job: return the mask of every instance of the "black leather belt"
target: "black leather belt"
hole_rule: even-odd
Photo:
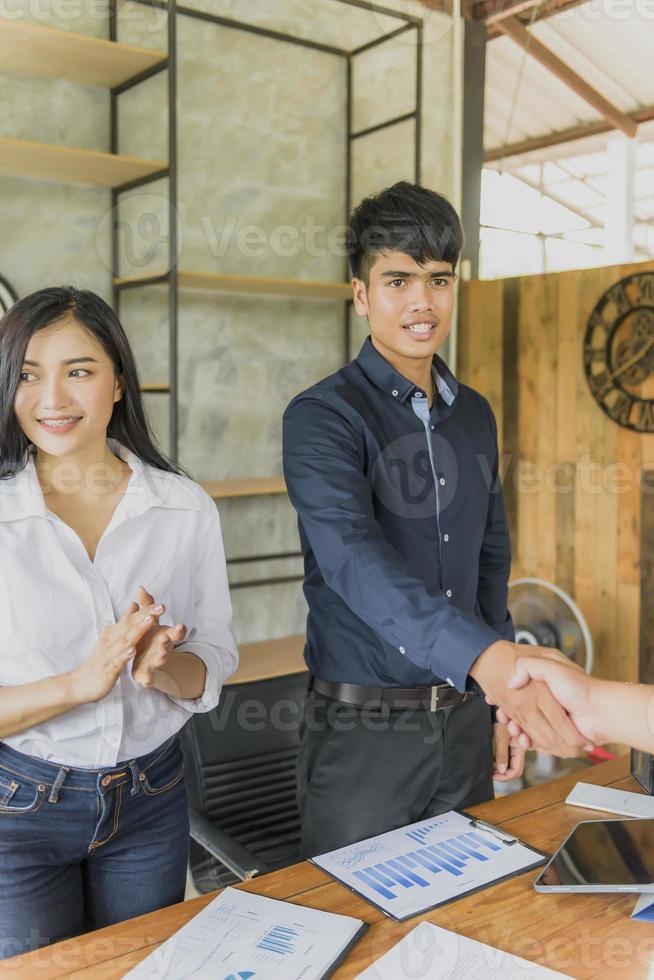
[[[424,708],[432,712],[448,707],[461,704],[469,698],[467,693],[462,694],[448,684],[442,684],[429,687],[405,688],[393,688],[371,687],[347,683],[333,683],[314,678],[312,684],[313,690],[326,696],[345,703],[379,710],[383,704],[391,710],[400,710]]]

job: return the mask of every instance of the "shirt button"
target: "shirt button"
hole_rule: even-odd
[[[422,397],[422,393],[420,392],[415,392],[415,397],[418,398]]]
[[[399,651],[401,654],[405,654],[405,648],[402,646],[399,647]]]
[[[446,592],[446,596],[449,598],[451,598],[452,594],[452,590],[450,589],[449,588]]]
[[[443,537],[443,540],[446,542],[450,541],[449,540],[449,534],[445,533]]]
[[[430,427],[433,432],[435,430],[435,426],[432,424]]]
[[[394,397],[398,396],[399,393],[398,390],[394,389],[393,391],[392,389],[392,394]]]
[[[440,485],[443,486],[445,485],[445,478],[441,477],[439,480]]]

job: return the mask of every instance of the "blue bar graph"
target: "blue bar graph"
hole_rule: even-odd
[[[438,866],[452,875],[456,877],[460,876],[462,873],[460,869],[465,865],[461,862],[454,864],[447,854],[441,851],[437,845],[430,845],[423,850],[425,850],[436,858]]]
[[[482,845],[488,847],[492,851],[498,851],[502,848],[498,845],[493,843],[486,838],[475,832],[471,832],[464,835],[466,837],[473,840]]]
[[[415,840],[419,843],[423,843],[433,829],[439,825],[438,823],[434,823],[407,832],[407,836]]]
[[[428,887],[430,883],[429,877],[443,872],[457,878],[463,875],[470,860],[485,862],[491,858],[484,851],[496,852],[502,850],[501,846],[485,838],[481,833],[469,832],[432,844],[424,843],[429,834],[438,824],[434,824],[406,833],[420,844],[419,848],[378,863],[361,868],[353,872],[353,876],[387,900],[396,899],[401,889],[416,887]]]
[[[299,934],[296,930],[286,926],[280,925],[276,925],[268,931],[264,937],[256,944],[257,948],[269,952],[285,955],[293,953],[295,950],[294,940]]]
[[[438,846],[454,859],[465,862],[470,855],[461,849],[456,847],[450,842],[443,842]]]
[[[415,861],[405,855],[392,859],[387,862],[389,866],[396,867],[400,869],[404,869],[404,873],[413,883],[423,887],[428,887],[428,882],[422,877],[410,869],[416,865]]]

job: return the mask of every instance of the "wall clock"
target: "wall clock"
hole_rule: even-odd
[[[599,300],[591,314],[586,327],[583,348],[584,367],[589,386],[594,398],[606,415],[619,425],[637,432],[654,433],[654,270],[627,276],[608,289]]]

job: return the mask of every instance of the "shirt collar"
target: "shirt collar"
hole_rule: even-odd
[[[174,474],[159,470],[145,463],[136,455],[116,440],[109,438],[108,444],[112,452],[128,464],[132,472],[125,494],[120,504],[122,518],[134,517],[152,507],[199,510],[199,505],[185,485],[188,481],[183,481]],[[34,457],[30,455],[26,467],[12,478],[0,481],[0,522],[12,521],[37,516],[48,518],[52,516],[46,506],[36,472]]]
[[[373,384],[399,402],[404,402],[418,392],[422,392],[422,397],[426,397],[426,393],[396,370],[377,350],[368,336],[364,342],[356,360],[362,371]],[[439,355],[434,355],[432,368],[438,393],[449,407],[453,404],[458,392],[458,383],[456,378]]]

